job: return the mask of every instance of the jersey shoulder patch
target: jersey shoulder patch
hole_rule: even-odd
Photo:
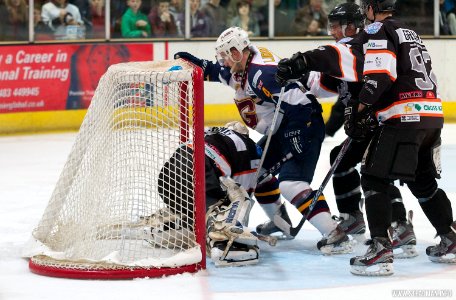
[[[370,24],[364,29],[367,34],[376,34],[380,29],[383,25],[383,23],[379,22],[375,22],[371,24]]]

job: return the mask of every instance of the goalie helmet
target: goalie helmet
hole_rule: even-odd
[[[338,22],[340,25],[344,25],[353,24],[357,28],[364,28],[364,16],[360,8],[357,4],[353,3],[343,3],[338,5],[332,10],[328,16],[329,23],[334,23]]]
[[[396,0],[363,0],[361,2],[362,4],[362,8],[365,13],[368,8],[368,6],[372,6],[374,13],[383,12],[394,11],[395,9],[395,4]]]
[[[215,48],[216,52],[216,58],[220,65],[224,65],[225,58],[227,57],[236,62],[233,58],[231,54],[231,49],[234,48],[241,53],[246,47],[250,46],[251,43],[248,37],[248,33],[244,30],[238,27],[231,27],[222,32],[218,39],[217,39]]]

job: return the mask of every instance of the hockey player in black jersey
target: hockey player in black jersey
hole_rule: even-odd
[[[279,63],[277,77],[279,82],[295,78],[309,70],[320,70],[350,80],[357,80],[362,75],[364,85],[359,95],[359,101],[351,104],[345,111],[345,129],[348,135],[357,138],[364,137],[375,119],[380,125],[376,130],[363,159],[361,170],[362,175],[361,182],[366,198],[366,209],[371,238],[367,252],[364,256],[357,256],[350,260],[351,272],[358,275],[393,275],[393,256],[390,232],[391,216],[391,202],[385,191],[392,180],[400,179],[406,183],[412,193],[418,200],[425,214],[441,238],[439,245],[427,247],[426,253],[432,262],[454,263],[456,251],[456,224],[453,220],[451,203],[444,191],[438,187],[436,178],[440,178],[441,167],[440,160],[441,129],[443,125],[443,114],[441,102],[437,93],[437,81],[431,65],[431,57],[419,35],[391,16],[394,9],[394,0],[362,0],[365,14],[372,23],[357,37],[358,41],[339,51],[322,47],[312,52],[298,53],[289,60]],[[355,68],[344,75],[336,64],[341,56]],[[326,60],[318,65],[315,59],[321,59],[322,54]]]
[[[340,215],[339,217],[333,216],[338,220],[341,227],[346,233],[354,236],[365,233],[365,224],[363,214],[360,209],[361,197],[361,188],[360,175],[355,167],[360,163],[372,136],[371,131],[365,138],[352,143],[336,169],[332,180],[337,205]],[[318,72],[311,72],[304,76],[305,80],[304,85],[309,87],[310,91],[318,97],[339,96],[331,112],[331,116],[326,124],[326,132],[339,129],[344,123],[344,110],[348,103],[357,99],[363,83],[359,82],[349,82]],[[398,258],[410,258],[418,255],[415,249],[416,239],[412,223],[413,212],[409,211],[409,220],[407,220],[406,212],[399,189],[392,183],[387,190],[392,202],[393,248],[397,250],[394,256]],[[328,31],[338,43],[348,43],[364,26],[364,16],[359,6],[354,3],[343,3],[335,7],[328,15],[329,24]],[[333,163],[343,145],[342,144],[332,149],[329,162]],[[343,107],[341,115],[337,112],[339,104]]]
[[[253,191],[255,176],[261,153],[254,141],[250,139],[248,130],[242,123],[234,121],[222,127],[211,127],[205,130],[205,169],[207,252],[216,266],[237,266],[254,264],[258,262],[260,251],[258,244],[258,236],[253,229],[248,229],[249,214],[254,203],[248,194]],[[193,208],[186,201],[187,195],[192,191],[191,187],[182,186],[182,184],[192,182],[191,178],[181,181],[175,179],[185,174],[192,173],[183,171],[192,167],[191,162],[192,146],[184,143],[164,165],[159,175],[159,194],[166,204],[171,216],[178,212],[192,220]],[[277,201],[280,197],[277,178],[273,177],[256,188],[265,194],[257,193],[256,197],[260,202],[264,199]],[[160,238],[156,232],[154,238]]]
[[[282,196],[296,207],[303,214],[307,214],[312,199],[315,193],[310,186],[321,149],[321,144],[324,138],[324,125],[321,113],[321,106],[312,94],[303,92],[298,83],[293,83],[287,86],[281,96],[281,105],[277,107],[282,88],[273,80],[279,58],[267,49],[255,46],[249,41],[247,32],[237,27],[231,27],[223,32],[219,37],[216,43],[216,49],[217,63],[202,59],[185,52],[176,53],[178,57],[186,59],[203,68],[206,80],[220,82],[233,88],[235,92],[235,103],[246,125],[262,134],[267,134],[272,124],[273,117],[277,109],[279,113],[270,144],[265,157],[264,167],[268,169],[290,153],[294,156],[283,163],[279,171],[279,183]],[[309,222],[319,230],[323,237],[317,244],[317,248],[326,253],[337,253],[351,251],[349,238],[332,218],[325,197],[320,196],[308,218]],[[273,220],[281,219],[282,223],[276,222],[270,222],[258,228],[260,232],[266,234],[279,229],[289,234],[291,224],[283,204],[273,199],[266,201],[258,200],[269,218]],[[258,187],[255,192],[262,193]],[[258,143],[263,148],[265,143]]]

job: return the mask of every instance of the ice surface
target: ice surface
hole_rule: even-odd
[[[90,299],[177,299],[181,300],[204,299],[272,299],[276,300],[295,299],[391,299],[395,290],[405,290],[418,293],[433,291],[449,293],[456,298],[456,265],[432,264],[426,257],[424,248],[438,242],[434,237],[435,232],[425,217],[415,199],[406,188],[401,187],[406,208],[414,210],[414,222],[418,243],[419,257],[408,260],[396,260],[394,264],[395,273],[392,277],[372,278],[353,276],[349,271],[349,258],[354,255],[322,256],[315,246],[320,237],[318,232],[307,223],[294,241],[280,241],[276,248],[261,242],[261,260],[257,266],[225,268],[216,268],[208,260],[208,269],[195,274],[185,274],[164,278],[108,281],[63,279],[40,276],[29,272],[27,260],[21,258],[21,250],[41,217],[75,138],[76,133],[65,133],[0,137],[0,236],[0,299],[51,299],[55,300]],[[442,158],[443,173],[438,185],[445,190],[455,206],[456,190],[456,125],[449,124],[444,127]],[[344,139],[344,133],[339,131],[336,137],[325,140],[312,187],[317,188],[329,169],[329,151]],[[267,219],[259,206],[255,205],[252,211],[250,227],[263,222]],[[324,192],[334,215],[336,211],[331,181]],[[355,247],[355,254],[361,254],[366,250],[364,245],[358,243]]]

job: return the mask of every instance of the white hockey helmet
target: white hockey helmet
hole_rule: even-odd
[[[236,49],[241,53],[246,47],[250,46],[251,43],[248,37],[248,33],[244,30],[238,27],[230,27],[221,33],[216,42],[215,51],[216,49],[216,57],[218,61],[222,66],[226,57],[227,57],[236,62],[239,62],[232,58],[231,51],[232,47]]]

